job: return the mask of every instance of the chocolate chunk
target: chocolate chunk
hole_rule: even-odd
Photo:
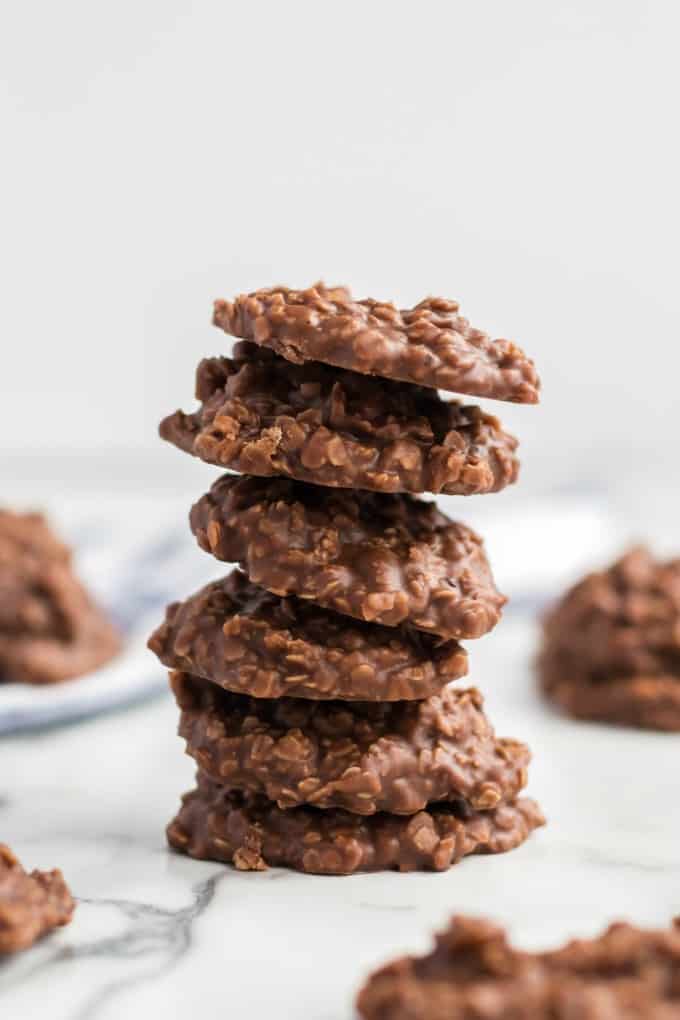
[[[434,949],[428,956],[399,958],[373,974],[358,996],[357,1007],[362,1020],[522,1020],[667,1020],[680,1015],[680,919],[667,931],[644,931],[623,923],[614,924],[602,935],[592,939],[571,941],[560,949],[534,954],[513,949],[502,929],[484,920],[454,917],[448,930],[436,936]]]
[[[467,654],[454,642],[444,642],[408,627],[390,628],[351,620],[294,597],[280,598],[249,583],[243,574],[235,570],[227,578],[211,583],[184,602],[169,605],[165,621],[152,636],[148,644],[165,666],[202,676],[227,689],[261,698],[273,698],[291,695],[302,698],[383,701],[424,698],[439,691],[445,684],[466,674]]]
[[[39,938],[55,928],[66,924],[70,921],[76,905],[60,871],[41,872],[36,870],[30,873],[25,872],[12,852],[5,844],[0,843],[0,954],[7,954],[29,947]]]
[[[0,509],[0,680],[40,684],[55,683],[82,675],[104,664],[120,649],[120,639],[112,625],[92,600],[75,575],[69,550],[51,532],[44,518],[38,514],[20,514]]]
[[[239,343],[232,358],[205,359],[198,367],[196,393],[203,406],[191,415],[178,411],[161,422],[160,434],[166,440],[209,463],[260,476],[280,475],[327,486],[365,489],[383,492],[440,492],[463,495],[497,492],[516,480],[518,472],[517,441],[502,430],[498,420],[476,408],[442,400],[435,391],[372,378],[312,362],[297,366],[253,344]]]
[[[525,799],[484,812],[470,812],[464,804],[438,805],[408,817],[379,813],[368,818],[337,809],[324,811],[308,806],[283,810],[261,796],[227,790],[198,773],[198,788],[184,796],[180,812],[167,828],[169,845],[193,857],[233,863],[240,870],[261,870],[268,865],[282,866],[310,873],[336,875],[383,870],[445,870],[470,853],[503,853],[521,844],[533,829],[545,822],[535,802]]]
[[[590,574],[569,590],[544,620],[543,642],[538,665],[541,684],[546,695],[566,712],[576,717],[657,729],[680,731],[680,559],[664,563],[655,561],[647,549],[633,548],[606,570]]]
[[[529,754],[527,746],[515,740],[496,738],[483,710],[483,700],[477,689],[459,690],[450,687],[426,700],[381,704],[361,702],[316,702],[294,698],[256,699],[223,691],[205,679],[175,672],[171,683],[181,711],[179,733],[187,741],[187,750],[207,776],[233,789],[263,794],[284,809],[306,804],[325,809],[337,807],[365,816],[381,811],[411,816],[435,801],[465,801],[473,811],[488,811],[502,802],[514,801],[526,783]]]
[[[477,638],[497,624],[505,599],[497,592],[481,540],[471,529],[449,520],[431,503],[406,495],[335,490],[282,479],[224,476],[191,510],[191,527],[202,548],[226,562],[239,562],[251,581],[279,595],[292,594],[356,618],[392,626],[405,622],[447,638]]]
[[[457,301],[428,297],[413,308],[400,310],[390,303],[367,299],[355,301],[346,287],[327,288],[321,283],[301,292],[282,287],[259,290],[251,294],[238,296],[234,301],[215,301],[214,323],[229,334],[262,344],[295,363],[318,361],[359,372],[466,394],[530,404],[538,402],[539,382],[533,363],[518,346],[507,340],[492,340],[460,315]]]

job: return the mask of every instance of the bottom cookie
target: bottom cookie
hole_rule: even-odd
[[[74,901],[59,870],[48,872],[25,872],[12,852],[6,845],[0,843],[0,955],[28,948],[39,938],[53,929],[70,922],[75,906]]]
[[[670,732],[680,732],[680,676],[655,676],[613,677],[609,679],[594,679],[572,667],[567,657],[558,652],[544,652],[539,658],[538,667],[541,686],[545,696],[561,710],[574,718]]]
[[[197,858],[232,862],[239,870],[262,870],[269,865],[286,867],[309,873],[335,875],[384,870],[445,870],[469,854],[506,852],[518,846],[545,820],[538,805],[527,797],[482,813],[469,810],[464,802],[435,805],[412,816],[398,816],[381,813],[366,817],[338,809],[326,811],[305,806],[283,810],[260,795],[245,794],[220,787],[199,773],[197,788],[184,796],[180,812],[167,828],[168,841],[173,848]]]
[[[680,918],[669,931],[642,931],[624,923],[614,924],[598,938],[573,941],[558,950],[540,953],[521,952],[510,946],[502,929],[486,921],[454,916],[448,930],[437,936],[434,950],[427,957],[401,957],[374,973],[358,995],[357,1008],[363,1020],[509,1020],[669,1020],[680,1015]]]

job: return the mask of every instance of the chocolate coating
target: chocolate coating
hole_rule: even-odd
[[[224,691],[204,679],[176,672],[170,680],[181,711],[179,733],[187,741],[187,750],[208,777],[233,789],[263,794],[284,809],[306,804],[325,809],[335,807],[366,816],[382,811],[411,816],[435,801],[464,801],[475,811],[494,809],[501,801],[513,801],[526,784],[529,748],[515,740],[497,738],[483,712],[483,700],[478,691],[447,688],[440,694],[419,702],[374,703],[318,702],[293,698],[273,700],[250,698]]]
[[[646,548],[633,548],[607,569],[590,574],[569,590],[544,620],[543,641],[538,663],[541,686],[546,695],[562,709],[575,717],[664,730],[680,731],[680,559],[663,563],[656,561]]]
[[[309,806],[282,810],[261,796],[226,790],[199,774],[197,789],[185,795],[179,813],[166,829],[170,846],[193,857],[233,863],[239,870],[261,870],[268,865],[286,867],[314,874],[341,875],[364,871],[393,870],[445,870],[470,853],[503,853],[521,844],[533,829],[545,822],[535,802],[525,799],[485,812],[468,812],[464,805],[438,805],[409,817],[381,814],[365,817],[340,810],[321,811]]]
[[[301,698],[385,701],[426,698],[467,671],[467,654],[454,642],[445,642],[407,627],[391,628],[351,620],[294,597],[280,598],[249,583],[244,575],[236,570],[226,578],[208,585],[184,602],[169,605],[165,621],[150,638],[149,645],[165,666],[202,676],[231,691],[261,698],[275,698],[289,695]]]
[[[209,463],[252,475],[289,477],[319,485],[390,492],[441,492],[463,495],[497,492],[516,480],[519,468],[515,439],[503,431],[498,420],[476,408],[442,400],[435,391],[372,378],[312,362],[297,366],[253,344],[241,343],[235,346],[233,359],[217,358],[203,360],[197,370],[196,395],[202,406],[191,415],[178,411],[161,422],[160,434],[166,440]]]
[[[670,1020],[680,1015],[680,919],[667,931],[644,931],[624,923],[613,924],[598,938],[568,942],[564,947],[547,952],[529,953],[513,949],[502,929],[486,921],[455,916],[446,931],[436,936],[434,951],[424,957],[402,957],[374,972],[358,996],[357,1009],[363,1020],[507,1020],[651,1020]]]
[[[102,665],[114,656],[120,647],[120,639],[113,626],[92,599],[75,575],[69,550],[51,531],[44,517],[35,513],[20,514],[0,509],[0,680],[38,684],[56,683],[82,675]]]
[[[76,906],[60,871],[41,872],[36,870],[30,873],[26,872],[10,849],[0,842],[0,954],[12,953],[29,947],[39,938],[55,928],[67,924],[71,919]]]
[[[393,304],[369,299],[355,301],[346,287],[327,288],[321,282],[306,290],[294,290],[284,287],[265,288],[231,301],[215,301],[213,322],[225,332],[269,347],[292,362],[317,361],[356,371],[455,392],[522,403],[537,403],[540,383],[533,364],[518,346],[507,340],[494,340],[460,316],[458,302],[430,296],[411,309],[398,310]]]
[[[505,600],[495,587],[481,539],[471,529],[447,519],[433,504],[405,495],[335,490],[282,479],[226,476],[218,480],[190,512],[191,527],[201,547],[221,560],[240,563],[251,581],[279,595],[294,594],[325,607],[364,620],[392,626],[405,622],[447,638],[477,638],[497,624]]]

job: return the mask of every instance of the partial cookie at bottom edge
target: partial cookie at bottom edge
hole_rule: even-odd
[[[623,922],[613,923],[603,934],[591,939],[574,940],[553,951],[530,953],[513,948],[502,928],[482,919],[453,916],[449,928],[436,936],[434,950],[424,957],[400,957],[372,974],[357,997],[357,1013],[365,1020],[508,1020],[629,1020],[670,1020],[677,1017],[680,999],[680,918],[669,929],[644,931]]]
[[[380,813],[366,818],[338,809],[324,811],[306,806],[284,810],[262,797],[224,789],[199,774],[198,788],[184,795],[180,812],[167,828],[168,843],[175,849],[196,858],[233,863],[239,870],[264,870],[268,865],[286,867],[309,873],[335,875],[384,870],[446,870],[469,854],[501,853],[519,846],[545,819],[538,805],[527,797],[487,812],[472,812],[463,805],[434,806],[409,817]]]

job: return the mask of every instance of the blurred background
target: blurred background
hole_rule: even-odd
[[[347,2],[338,7],[300,0],[291,4],[119,0],[117,4],[23,2],[2,5],[0,105],[3,138],[0,251],[2,261],[0,447],[2,478],[33,474],[40,483],[129,476],[146,485],[184,484],[197,468],[158,443],[155,430],[160,416],[191,399],[193,369],[200,356],[225,350],[225,338],[209,325],[212,299],[277,282],[303,287],[318,278],[351,284],[355,292],[410,304],[429,293],[455,297],[467,318],[497,336],[510,336],[534,356],[545,382],[541,409],[501,408],[505,420],[520,433],[525,454],[525,485],[599,478],[621,466],[647,471],[652,460],[671,473],[677,459],[679,163],[677,129],[679,8],[675,3],[606,0],[550,4],[532,0],[463,3]]]
[[[47,507],[74,540],[90,529],[92,512],[132,532],[141,525],[184,534],[186,509],[214,477],[214,471],[157,440],[157,423],[168,411],[192,405],[194,368],[201,356],[229,351],[230,340],[210,325],[212,300],[278,282],[301,288],[320,278],[407,306],[432,293],[457,299],[469,320],[494,335],[513,338],[535,358],[544,382],[540,407],[490,406],[521,439],[522,484],[492,500],[450,501],[448,509],[484,530],[500,581],[515,598],[538,586],[547,594],[633,537],[676,549],[680,311],[677,300],[680,162],[677,126],[679,12],[674,2],[431,2],[311,3],[130,2],[104,5],[67,0],[57,5],[29,1],[4,5],[0,47],[3,141],[0,250],[5,287],[0,309],[0,475],[3,501]]]

